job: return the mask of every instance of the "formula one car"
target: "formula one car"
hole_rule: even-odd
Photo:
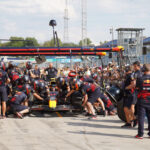
[[[78,91],[74,92],[69,98],[70,99],[65,100],[65,96],[63,95],[59,95],[62,93],[67,93],[64,91],[59,92],[57,87],[56,80],[54,78],[50,80],[48,84],[50,92],[49,91],[49,96],[46,96],[44,99],[44,101],[36,100],[32,100],[32,104],[30,105],[31,111],[46,111],[50,112],[67,111],[72,111],[81,112],[82,110],[82,101],[83,97],[81,93]]]

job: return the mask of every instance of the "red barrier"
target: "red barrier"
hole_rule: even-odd
[[[33,48],[0,48],[0,56],[14,56],[18,55],[23,56],[29,56],[42,55],[51,55],[55,56],[68,55],[100,55],[104,56],[107,55],[103,52],[119,52],[124,49],[122,47],[110,48],[106,48],[92,47],[86,48],[78,47],[74,47],[62,48],[64,47],[56,48],[55,47],[45,48],[39,47],[35,48],[31,47]]]

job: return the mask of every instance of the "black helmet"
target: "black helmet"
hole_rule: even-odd
[[[44,90],[46,85],[44,81],[39,81],[38,88],[40,91]]]
[[[23,91],[27,96],[31,93],[32,89],[30,85],[28,84],[27,83],[24,87],[24,90]]]
[[[23,78],[24,83],[29,83],[30,79],[28,75],[24,75]]]
[[[2,60],[0,63],[0,68],[5,71],[6,69],[5,64]]]
[[[24,83],[23,76],[19,76],[18,83],[19,85],[23,85]]]
[[[95,72],[92,76],[92,77],[95,81],[98,77],[98,76]]]
[[[26,61],[26,68],[29,69],[27,70],[32,69],[32,63],[28,61],[27,63]]]
[[[78,72],[79,78],[82,78],[84,76],[84,72],[82,71],[80,71]]]
[[[37,90],[39,86],[39,81],[38,80],[34,80],[31,82],[31,86],[32,85],[34,90]]]
[[[71,88],[75,90],[78,90],[82,87],[83,83],[80,79],[73,79],[72,83],[71,84]]]
[[[59,77],[59,79],[58,77],[56,81],[57,85],[58,86],[63,86],[65,83],[65,79],[63,77]]]

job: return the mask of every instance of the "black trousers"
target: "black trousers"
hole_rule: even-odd
[[[143,136],[144,132],[144,124],[145,116],[147,116],[148,120],[148,130],[149,130],[148,134],[150,137],[150,106],[146,105],[148,106],[142,105],[138,105],[138,134],[139,136]]]

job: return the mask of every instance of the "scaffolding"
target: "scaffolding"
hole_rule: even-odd
[[[87,46],[87,0],[82,0],[81,4],[82,6],[82,46],[84,46],[82,47]]]
[[[65,0],[65,7],[66,7],[64,11],[64,43],[69,43],[69,37],[68,24],[69,19],[68,10],[68,0]]]

